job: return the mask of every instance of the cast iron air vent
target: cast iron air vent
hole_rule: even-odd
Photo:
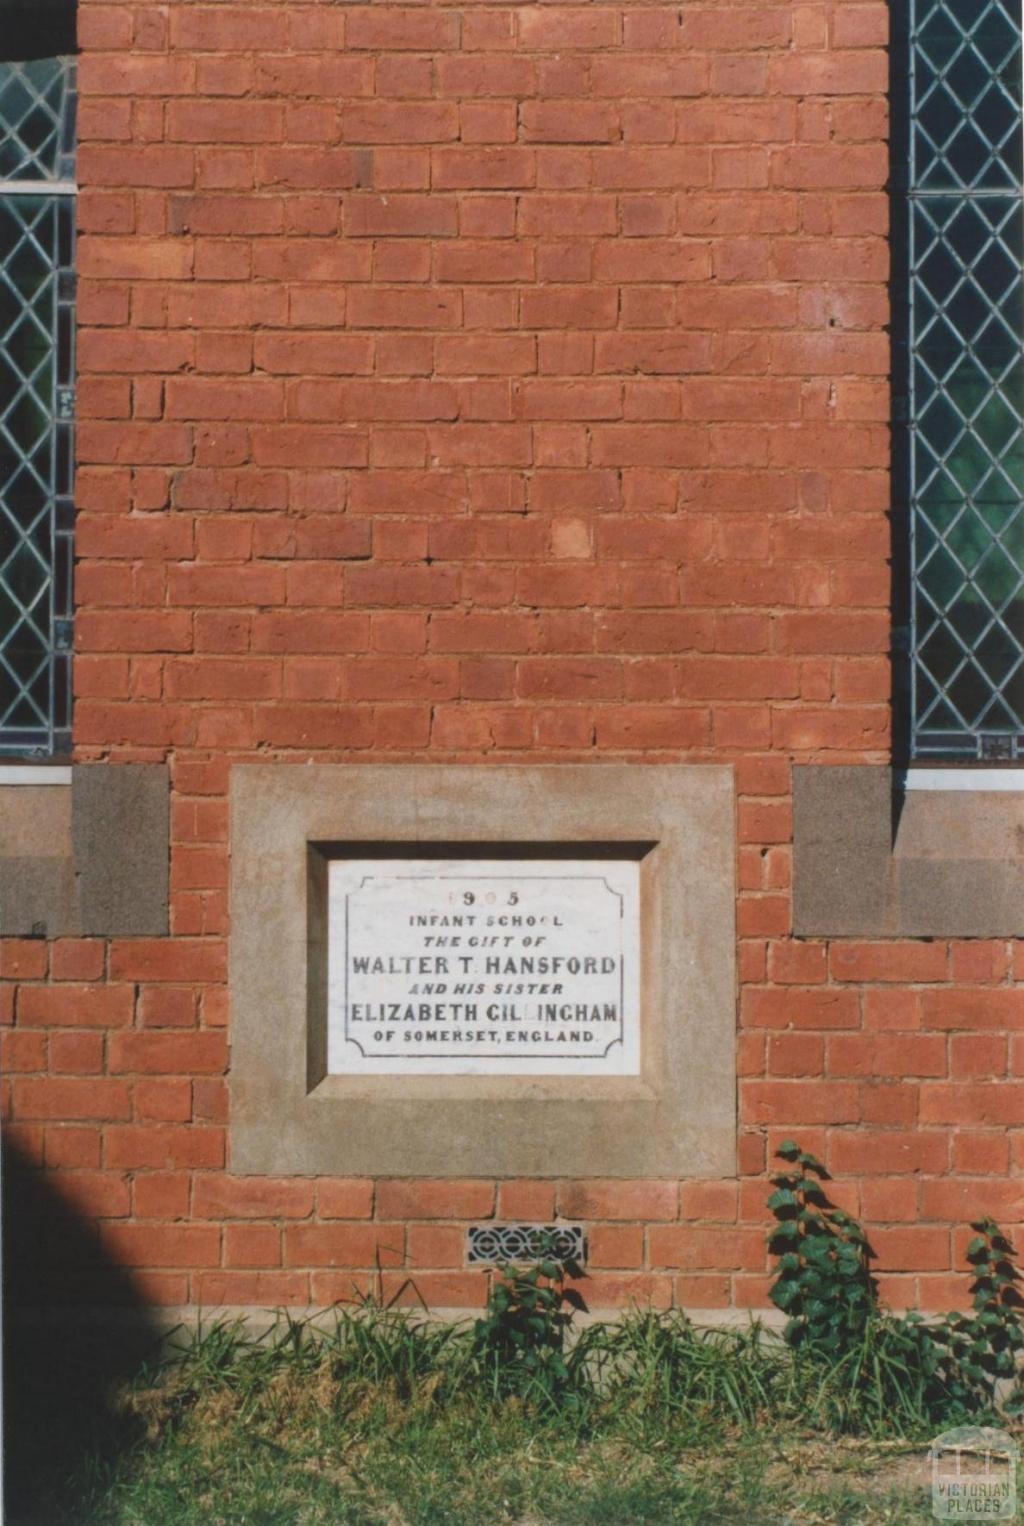
[[[574,1260],[582,1264],[586,1262],[586,1237],[582,1226],[564,1224],[510,1223],[469,1226],[467,1233],[467,1259],[470,1264],[531,1263],[550,1255],[559,1260]]]

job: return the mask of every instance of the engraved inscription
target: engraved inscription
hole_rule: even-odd
[[[328,1071],[337,1074],[400,1074],[637,1075],[640,1067],[639,980],[639,864],[631,859],[396,859],[333,860],[329,869],[328,1002]]]

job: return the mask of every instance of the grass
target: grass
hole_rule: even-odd
[[[413,1314],[370,1306],[338,1313],[335,1327],[315,1331],[284,1317],[259,1341],[232,1325],[213,1325],[123,1387],[85,1454],[61,1467],[52,1465],[41,1472],[35,1502],[11,1521],[122,1526],[275,1526],[330,1522],[330,1526],[639,1526],[678,1522],[827,1523],[931,1521],[926,1452],[937,1427],[906,1388],[904,1407],[862,1403],[863,1381],[842,1365],[829,1376],[802,1363],[762,1328],[698,1332],[680,1315],[631,1314],[620,1324],[585,1327],[565,1353],[569,1384],[547,1393],[525,1369],[519,1395],[496,1398],[495,1371],[471,1326],[442,1325]],[[862,1352],[858,1372],[879,1359],[871,1350]]]
[[[560,1523],[593,1526],[680,1522],[923,1522],[931,1519],[923,1454],[912,1457],[919,1479],[910,1482],[885,1448],[835,1450],[796,1435],[703,1433],[687,1428],[673,1435],[619,1430],[576,1437],[563,1431],[543,1432],[525,1415],[476,1409],[469,1413],[340,1422],[325,1428],[290,1425],[276,1431],[233,1424],[217,1413],[198,1412],[195,1426],[151,1450],[143,1463],[100,1482],[81,1520],[117,1523],[196,1523],[345,1523],[387,1526],[481,1526],[485,1523]]]

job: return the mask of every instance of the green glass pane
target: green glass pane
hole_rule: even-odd
[[[972,508],[961,516],[949,533],[947,543],[951,552],[961,565],[965,574],[969,576],[975,572],[992,543],[991,533],[985,523],[977,517]]]
[[[1020,20],[999,3],[978,4],[976,0],[917,0],[913,8],[911,130],[912,180],[919,190],[959,189],[1010,190],[1020,183],[1022,169]]]
[[[67,114],[70,72],[67,59],[53,58],[16,63],[0,62],[0,179],[55,179],[60,177],[65,118]]]
[[[936,536],[944,537],[964,510],[964,501],[960,494],[950,497],[943,473],[935,473],[928,489],[920,493],[918,499],[918,513],[916,517],[918,560],[921,560],[933,543]]]
[[[1020,583],[1021,577],[1020,568],[998,543],[991,541],[972,571],[971,580],[994,611],[1001,611],[1013,597]]]
[[[974,657],[986,675],[992,687],[1002,689],[1011,679],[1021,664],[1022,658],[1019,646],[1005,626],[1000,622],[979,641]]]
[[[963,583],[963,571],[944,544],[938,544],[930,556],[919,565],[918,576],[918,590],[929,598],[934,608],[941,612],[945,610],[957,596]]]
[[[945,694],[950,703],[963,718],[968,727],[976,727],[991,701],[991,685],[982,671],[972,664],[967,664],[945,689]]]
[[[939,687],[943,687],[952,680],[964,660],[963,649],[946,626],[938,625],[921,645],[920,652],[921,663],[929,676]]]

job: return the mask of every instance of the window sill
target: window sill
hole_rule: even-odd
[[[794,768],[794,931],[798,936],[927,937],[1012,937],[1024,934],[1024,787],[994,782],[1022,770],[949,770],[973,777],[970,784],[905,784],[900,774],[886,767],[802,766]],[[944,770],[920,770],[934,776]]]
[[[45,763],[33,764],[0,764],[0,788],[24,786],[34,787],[47,786],[70,786],[72,782],[72,767]]]
[[[1024,769],[1012,767],[963,767],[940,768],[921,766],[913,766],[895,774],[895,788],[901,791],[978,791],[990,793],[1024,792]]]
[[[164,935],[168,928],[169,793],[167,768],[157,764],[57,766],[42,764],[0,764],[0,936],[43,936]]]

